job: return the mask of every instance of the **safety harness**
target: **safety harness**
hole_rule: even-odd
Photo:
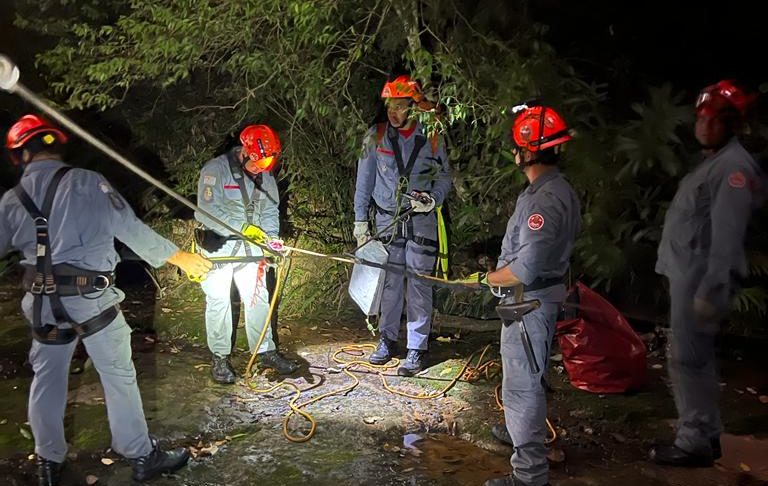
[[[393,240],[389,243],[395,246],[405,246],[405,241],[397,241],[398,237],[406,240],[410,240],[420,245],[435,248],[435,252],[425,251],[430,256],[437,256],[437,274],[447,278],[448,268],[447,235],[444,219],[442,213],[442,206],[438,206],[436,210],[438,227],[438,240],[431,239],[414,235],[412,217],[405,218],[397,227],[395,233],[388,238]],[[386,122],[376,124],[376,146],[380,148],[385,135],[389,139],[398,169],[399,179],[398,187],[407,188],[417,158],[421,150],[427,142],[427,138],[421,135],[417,135],[414,143],[414,147],[406,164],[404,161],[398,141],[399,134],[397,130]],[[374,203],[376,213],[397,217],[400,210],[390,211],[380,207]],[[435,133],[429,139],[433,156],[437,153],[439,139]]]
[[[61,300],[62,296],[86,295],[96,292],[102,292],[114,285],[115,275],[113,271],[92,271],[79,268],[65,263],[53,265],[48,218],[59,183],[71,167],[64,167],[57,170],[52,178],[44,198],[42,209],[38,208],[19,183],[13,190],[33,221],[36,232],[36,265],[24,265],[25,273],[22,282],[24,289],[33,295],[32,335],[37,341],[47,344],[66,344],[79,337],[87,337],[101,330],[116,318],[119,312],[119,305],[111,306],[96,316],[81,323],[74,321],[68,314]],[[47,296],[56,324],[43,324],[42,319],[43,300]],[[69,323],[72,328],[61,328],[57,325]]]

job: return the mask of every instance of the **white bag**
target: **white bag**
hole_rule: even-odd
[[[349,294],[365,315],[370,316],[378,315],[386,270],[363,264],[354,264],[348,290]],[[383,243],[377,240],[368,243],[357,251],[355,255],[359,259],[379,264],[386,264],[388,260],[388,253]]]

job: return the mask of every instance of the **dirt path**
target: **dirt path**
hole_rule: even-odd
[[[158,480],[153,484],[218,485],[260,484],[281,485],[480,485],[484,480],[507,472],[510,449],[491,440],[489,427],[503,418],[495,405],[494,388],[499,378],[458,383],[446,396],[428,401],[405,398],[384,391],[376,374],[359,374],[360,384],[352,393],[330,397],[307,407],[318,423],[315,437],[305,444],[294,444],[283,438],[282,425],[292,393],[280,390],[268,395],[255,394],[241,383],[231,387],[215,385],[209,378],[209,356],[205,347],[199,295],[153,304],[149,291],[131,291],[124,307],[132,324],[140,328],[134,334],[134,355],[150,430],[167,443],[191,447],[198,457],[176,476]],[[768,393],[765,356],[724,355],[723,414],[728,434],[723,439],[725,456],[715,468],[682,472],[653,466],[643,460],[653,437],[671,438],[674,408],[666,386],[666,372],[660,357],[650,356],[650,383],[642,393],[618,396],[598,396],[572,389],[557,362],[551,372],[550,417],[559,435],[552,452],[552,483],[560,485],[747,485],[768,483],[768,440],[768,406],[758,399]],[[33,483],[32,445],[25,420],[25,402],[31,376],[24,363],[27,340],[18,309],[18,293],[9,286],[0,287],[4,325],[0,332],[0,476],[8,479],[2,484],[25,485]],[[129,467],[111,451],[103,398],[95,371],[85,361],[83,373],[71,375],[66,427],[72,450],[64,484],[81,485],[89,475],[108,485],[131,484]],[[305,390],[300,401],[342,387],[351,382],[331,357],[340,346],[373,341],[358,318],[341,318],[282,322],[279,336],[290,354],[306,365],[291,381]],[[492,323],[440,318],[441,340],[431,342],[431,368],[425,376],[415,379],[386,377],[395,387],[414,393],[441,389],[457,374],[469,354],[498,339]],[[288,426],[295,434],[307,430],[307,422],[294,416]],[[237,369],[244,369],[248,356],[241,350],[234,359]],[[270,383],[268,374],[259,383]],[[453,325],[461,322],[461,334]]]

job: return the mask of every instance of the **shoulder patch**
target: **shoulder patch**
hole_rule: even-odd
[[[728,177],[728,182],[729,186],[733,187],[738,189],[746,187],[747,181],[746,177],[742,171],[733,171]]]
[[[100,184],[99,182],[99,187],[102,192],[106,194],[108,194],[111,192],[111,188],[110,187],[107,183],[103,182],[101,182]]]
[[[528,217],[527,224],[528,228],[533,231],[537,231],[541,229],[544,225],[544,219],[542,215],[538,213],[535,213]]]
[[[203,195],[203,199],[208,202],[212,201],[213,199],[213,190],[211,186],[205,186],[204,188]]]
[[[206,185],[211,185],[209,186],[215,185],[216,181],[216,177],[212,175],[204,175],[203,180],[203,184]]]

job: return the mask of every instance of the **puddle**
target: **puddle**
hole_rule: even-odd
[[[405,455],[402,461],[403,465],[402,475],[413,475],[433,480],[438,484],[453,485],[475,485],[482,484],[489,479],[506,475],[510,472],[509,458],[482,449],[469,442],[444,434],[406,434],[403,438],[403,444],[402,448]]]

